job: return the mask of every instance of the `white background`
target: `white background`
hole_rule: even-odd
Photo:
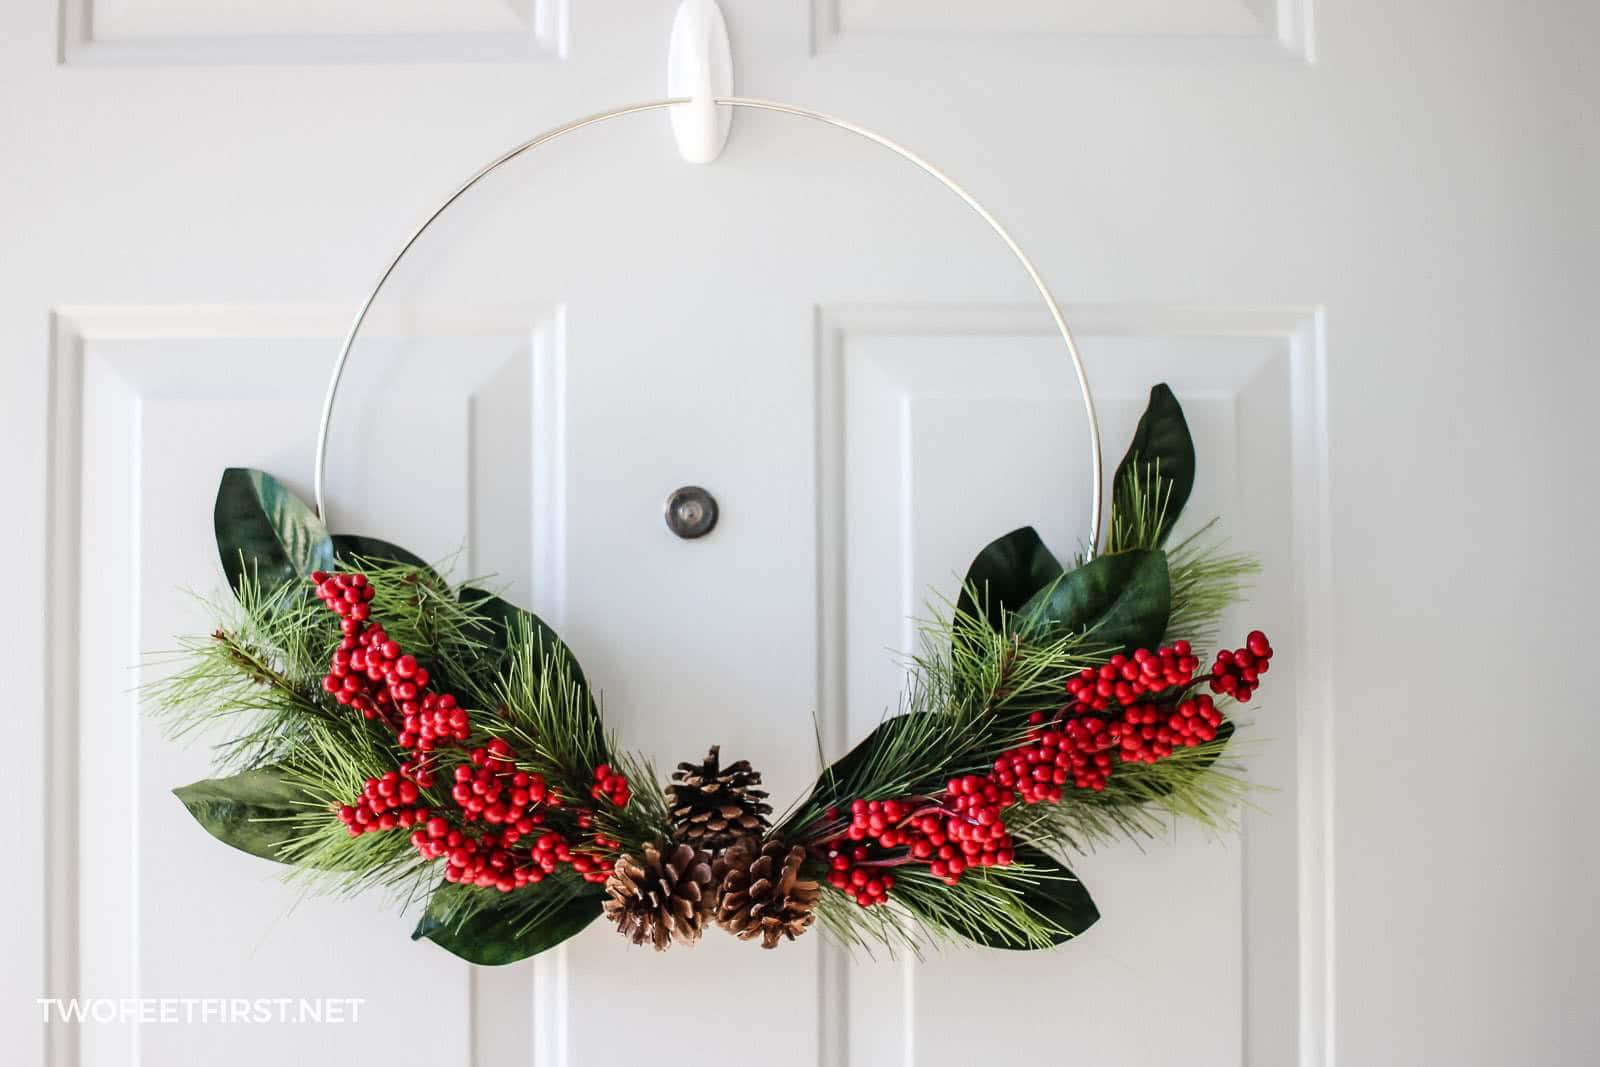
[[[940,1067],[996,1056],[1136,1065],[1580,1064],[1596,1059],[1589,632],[1593,498],[1596,20],[1592,4],[1479,0],[728,1],[738,90],[842,113],[923,150],[991,205],[1039,262],[1081,336],[1115,462],[1152,381],[1170,380],[1190,412],[1202,463],[1190,522],[1217,512],[1266,571],[1232,630],[1262,624],[1282,652],[1254,713],[1252,774],[1269,788],[1239,837],[1216,843],[1187,827],[1145,849],[1107,849],[1078,863],[1105,916],[1087,937],[1052,954],[945,953],[922,962],[850,961],[815,937],[770,955],[716,936],[691,953],[638,954],[599,923],[561,950],[517,967],[477,972],[407,935],[411,922],[377,900],[301,902],[260,862],[207,839],[167,791],[207,773],[205,748],[170,745],[139,713],[141,662],[205,620],[185,590],[218,587],[209,509],[222,466],[263,466],[308,493],[317,404],[338,337],[363,289],[412,224],[478,164],[548,125],[662,92],[670,3],[513,0],[221,4],[157,0],[7,0],[0,17],[0,355],[10,759],[0,785],[10,832],[0,1016],[6,1063],[582,1064],[605,1058]],[[362,342],[333,441],[330,502],[335,529],[381,535],[498,580],[564,631],[627,741],[667,765],[716,742],[762,767],[780,800],[813,774],[812,717],[838,753],[894,702],[911,617],[994,535],[1033,522],[1064,557],[1086,533],[1084,430],[1059,348],[1015,263],[949,195],[877,148],[785,116],[739,114],[727,153],[709,168],[683,164],[659,113],[590,130],[497,175],[415,252]],[[361,1024],[45,1029],[35,996],[364,996]],[[724,520],[705,542],[680,543],[660,523],[661,501],[685,482],[712,488]]]

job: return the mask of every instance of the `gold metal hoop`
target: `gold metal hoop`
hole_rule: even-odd
[[[1095,408],[1085,368],[1063,313],[1034,264],[1002,224],[966,189],[923,157],[884,135],[838,117],[788,103],[732,96],[713,98],[716,105],[794,115],[844,130],[890,150],[939,182],[986,222],[1018,261],[1046,305],[1068,353],[1080,390],[1089,428],[1092,478],[1091,517],[1087,553],[1091,557],[1097,554],[1102,524],[1103,480],[1100,433]],[[631,104],[591,115],[552,128],[502,154],[469,177],[429,215],[396,252],[363,301],[345,337],[332,370],[322,410],[315,455],[314,489],[317,512],[326,522],[328,515],[325,493],[326,456],[330,426],[342,377],[354,342],[374,302],[404,257],[442,214],[483,179],[511,161],[566,134],[621,117],[690,103],[689,98],[672,98]]]

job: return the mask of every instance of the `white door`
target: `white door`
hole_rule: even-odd
[[[1082,940],[1045,955],[972,951],[854,964],[818,936],[767,954],[721,937],[661,957],[629,948],[603,923],[532,963],[478,971],[407,935],[411,924],[381,901],[298,900],[269,865],[207,839],[167,790],[206,775],[206,750],[173,746],[139,713],[137,664],[204,622],[187,589],[218,590],[209,508],[221,467],[264,467],[308,493],[319,397],[348,315],[399,239],[464,175],[505,148],[570,117],[662,94],[671,3],[657,2],[11,0],[0,14],[0,294],[12,750],[4,783],[13,871],[3,892],[4,1058],[14,1064],[707,1062],[938,1067],[992,1059],[1137,1065],[1573,1064],[1594,1059],[1595,875],[1585,782],[1594,720],[1580,695],[1593,498],[1584,418],[1596,373],[1581,315],[1594,282],[1593,153],[1592,5],[1471,0],[990,0],[727,0],[738,91],[837,112],[921,149],[990,205],[1038,261],[1081,337],[1114,462],[1152,381],[1170,381],[1188,408],[1202,462],[1191,515],[1224,514],[1232,542],[1265,562],[1243,624],[1272,632],[1284,660],[1262,693],[1251,767],[1266,791],[1237,838],[1213,842],[1193,830],[1081,859],[1104,919]],[[714,743],[760,767],[780,801],[815,774],[812,713],[830,755],[843,751],[895,700],[912,617],[992,536],[1031,522],[1065,555],[1087,532],[1083,428],[1063,355],[1025,278],[989,232],[945,191],[874,145],[787,116],[740,113],[720,161],[685,165],[659,112],[584,131],[509,167],[462,203],[407,260],[360,344],[331,445],[330,506],[335,529],[379,535],[502,581],[564,632],[625,741],[668,767]],[[41,1025],[35,997],[362,997],[356,1024]],[[663,500],[681,484],[706,485],[722,507],[712,536],[682,542],[661,523]]]

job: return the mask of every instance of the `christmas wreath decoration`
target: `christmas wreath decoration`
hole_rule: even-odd
[[[1221,550],[1210,525],[1167,547],[1196,477],[1193,444],[1176,396],[1158,384],[1114,479],[1106,550],[1061,563],[1031,527],[1014,530],[979,551],[953,604],[926,626],[901,708],[820,774],[806,796],[777,816],[749,761],[724,762],[718,747],[680,766],[663,789],[648,763],[618,746],[574,654],[541,619],[477,585],[453,586],[416,554],[374,538],[330,534],[311,507],[259,470],[227,469],[217,492],[214,527],[231,593],[210,635],[185,641],[175,670],[153,685],[154,705],[177,735],[226,718],[237,728],[218,750],[224,776],[174,790],[198,822],[223,843],[290,866],[291,877],[337,892],[383,886],[426,903],[414,934],[477,964],[507,964],[555,946],[602,916],[635,945],[693,944],[712,926],[771,949],[821,925],[849,946],[915,948],[931,936],[1011,949],[1044,949],[1082,934],[1099,916],[1088,890],[1063,861],[1101,841],[1159,833],[1173,815],[1226,826],[1248,784],[1219,760],[1235,731],[1231,711],[1251,698],[1274,653],[1260,631],[1203,664],[1197,650],[1213,641],[1219,613],[1237,598],[1255,563]]]

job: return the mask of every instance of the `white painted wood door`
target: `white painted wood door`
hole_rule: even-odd
[[[1593,475],[1577,465],[1596,373],[1583,315],[1595,282],[1593,5],[1482,0],[990,0],[727,0],[739,91],[837,111],[922,149],[990,204],[1039,261],[1082,338],[1115,458],[1151,381],[1171,381],[1191,413],[1202,464],[1191,516],[1217,512],[1266,568],[1249,612],[1282,650],[1255,734],[1255,775],[1271,788],[1238,839],[1214,844],[1186,827],[1155,848],[1106,850],[1080,862],[1105,918],[1085,939],[1051,954],[946,953],[922,961],[850,963],[815,937],[768,955],[720,937],[661,958],[632,951],[601,925],[532,964],[479,972],[407,937],[408,922],[375,902],[296,901],[269,867],[208,840],[166,790],[205,774],[206,752],[165,743],[130,694],[141,658],[201,621],[183,587],[218,588],[208,517],[221,466],[263,466],[307,491],[319,394],[348,314],[400,236],[472,167],[542,128],[607,106],[662,95],[668,2],[10,0],[0,12],[0,323],[12,749],[4,785],[13,871],[1,895],[5,1061],[18,1064],[343,1063],[576,1065],[611,1060],[941,1067],[992,1058],[1134,1065],[1572,1064],[1594,1060],[1595,858],[1583,784],[1595,728],[1568,663],[1586,634]],[[332,522],[491,572],[564,631],[626,740],[667,765],[714,742],[762,767],[781,798],[814,773],[811,714],[837,753],[894,702],[909,618],[993,535],[1032,522],[1065,554],[1086,531],[1082,430],[1062,356],[1015,263],[949,195],[877,148],[788,117],[739,115],[724,158],[697,169],[676,158],[664,115],[629,118],[562,143],[499,174],[417,249],[362,342],[332,446]],[[75,995],[364,997],[358,1024],[42,1027],[34,997]],[[662,500],[686,482],[715,492],[723,520],[704,542],[678,542],[661,524]]]

